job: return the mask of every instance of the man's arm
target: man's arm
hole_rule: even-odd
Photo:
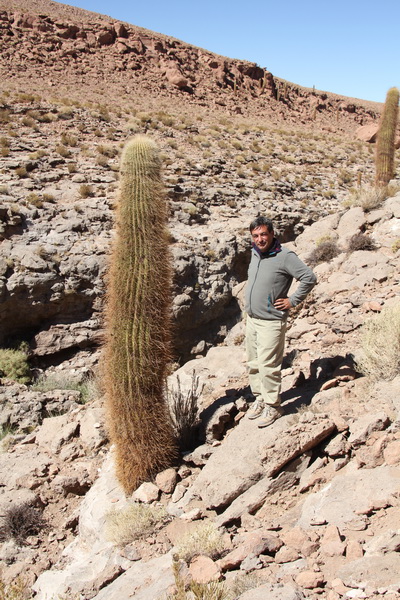
[[[290,275],[300,283],[294,293],[287,299],[289,302],[291,307],[294,307],[301,303],[318,281],[314,273],[308,266],[304,264],[294,252],[288,252],[285,262],[285,268]]]

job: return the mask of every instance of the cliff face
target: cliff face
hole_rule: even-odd
[[[6,88],[24,85],[26,90],[89,101],[112,102],[120,107],[138,103],[140,107],[154,108],[165,102],[184,112],[195,109],[206,113],[211,109],[216,113],[241,114],[249,118],[261,118],[273,123],[282,122],[305,126],[328,128],[333,131],[352,131],[357,127],[375,120],[380,109],[380,105],[308,89],[284,81],[254,63],[226,58],[166,36],[96,14],[52,2],[3,2],[0,7],[0,40],[1,60],[0,72]]]

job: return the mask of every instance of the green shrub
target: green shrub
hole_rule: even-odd
[[[29,367],[27,354],[23,350],[5,349],[0,349],[0,376],[23,384],[29,383],[31,379],[31,372]]]
[[[133,503],[121,510],[113,510],[106,514],[106,535],[108,540],[119,546],[123,546],[154,531],[158,523],[166,519],[167,514],[164,507],[137,503]]]
[[[362,354],[357,360],[357,367],[359,371],[365,375],[369,375],[372,379],[377,380],[383,379],[390,380],[397,376],[400,372],[400,302],[396,305],[383,309],[381,313],[372,319],[365,322],[362,328],[361,345]]]
[[[399,238],[394,241],[392,245],[392,250],[395,254],[399,249],[400,251],[400,238]]]

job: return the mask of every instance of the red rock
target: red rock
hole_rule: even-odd
[[[356,131],[356,137],[357,139],[371,143],[375,143],[378,130],[378,125],[376,124],[369,124],[361,127]]]
[[[165,75],[169,83],[181,89],[188,86],[188,81],[180,72],[176,67],[171,67],[173,68],[168,68],[165,73]]]
[[[384,461],[385,459],[386,464],[390,465],[394,465],[400,463],[400,440],[395,440],[397,441],[390,442],[385,449],[383,453]]]
[[[293,548],[292,548],[285,546],[280,549],[275,556],[275,562],[279,564],[287,563],[288,562],[292,562],[298,559],[299,557],[299,553]]]
[[[346,551],[346,559],[349,561],[358,560],[356,559],[362,558],[363,554],[363,550],[361,545],[358,541],[354,540],[350,540],[347,544]]]
[[[113,44],[115,40],[116,36],[114,30],[107,30],[109,31],[104,31],[98,34],[97,39],[98,44],[101,46],[108,46]]]
[[[210,558],[206,556],[198,556],[192,560],[189,567],[189,571],[194,581],[198,583],[207,583],[211,581],[219,580],[221,572],[217,564]]]
[[[282,535],[282,539],[285,545],[293,548],[299,552],[301,548],[306,542],[310,541],[310,539],[306,532],[300,527],[295,527]]]
[[[324,578],[322,573],[317,573],[313,571],[305,571],[296,576],[295,580],[298,585],[306,589],[313,589],[322,586],[325,582]]]
[[[174,468],[169,468],[157,474],[155,481],[156,484],[163,493],[171,494],[174,490],[176,485],[177,479],[177,474]]]

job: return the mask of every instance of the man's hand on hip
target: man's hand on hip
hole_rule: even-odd
[[[279,298],[275,301],[274,306],[275,308],[281,311],[289,310],[292,306],[288,298]]]

